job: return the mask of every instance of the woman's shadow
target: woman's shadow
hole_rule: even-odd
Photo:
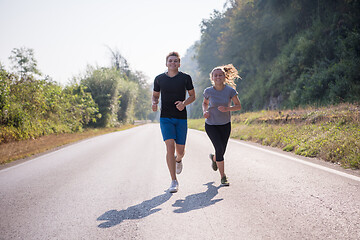
[[[207,190],[204,192],[199,193],[190,195],[188,196],[183,200],[181,199],[176,201],[172,206],[175,207],[180,207],[177,209],[173,211],[176,213],[185,213],[190,211],[207,207],[216,203],[223,200],[224,199],[212,199],[218,194],[218,190],[221,186],[216,187],[214,186],[214,182],[210,182],[206,184],[203,184],[207,186]]]
[[[106,221],[98,225],[99,228],[109,228],[117,225],[121,223],[125,220],[138,219],[144,218],[161,210],[158,206],[159,206],[167,201],[171,198],[172,194],[167,191],[163,194],[155,197],[149,200],[143,201],[142,203],[132,206],[131,206],[126,209],[118,211],[116,210],[110,210],[106,212],[96,219],[99,221]],[[173,212],[177,213],[183,213],[202,208],[215,204],[215,203],[224,199],[213,199],[218,193],[219,187],[212,186],[214,182],[210,182],[206,184],[203,184],[207,186],[207,191],[199,193],[190,195],[185,198],[185,200],[178,200],[171,206],[176,207],[180,207]]]
[[[155,197],[149,200],[144,201],[137,205],[126,208],[128,209],[118,211],[116,210],[111,210],[104,213],[104,214],[97,218],[98,221],[107,221],[98,225],[99,228],[109,228],[119,224],[125,220],[136,219],[140,219],[148,216],[161,210],[162,209],[157,207],[169,200],[172,194],[168,192],[163,194]]]

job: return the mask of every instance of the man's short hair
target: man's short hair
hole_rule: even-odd
[[[172,56],[176,56],[179,60],[180,63],[180,56],[178,52],[172,51],[174,52],[170,52],[166,57],[166,62],[167,62],[169,57]]]

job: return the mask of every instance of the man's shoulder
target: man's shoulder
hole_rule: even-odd
[[[192,77],[188,74],[184,72],[180,71],[179,70],[179,74],[184,77],[190,78]]]
[[[162,78],[166,77],[166,74],[164,73],[162,73],[158,75],[155,77],[155,79]]]

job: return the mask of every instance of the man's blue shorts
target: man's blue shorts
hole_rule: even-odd
[[[174,139],[176,143],[181,145],[185,145],[188,127],[187,126],[187,119],[166,118],[160,118],[160,126],[163,138],[164,141],[170,139]]]

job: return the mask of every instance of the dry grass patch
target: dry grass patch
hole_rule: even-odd
[[[285,151],[308,157],[316,157],[323,160],[339,164],[346,168],[360,169],[360,109],[359,105],[345,104],[324,108],[312,108],[281,111],[265,111],[250,113],[245,113],[233,116],[231,137],[237,139],[255,142],[265,145],[280,148]],[[205,123],[203,118],[192,123],[193,119],[189,121],[189,127],[203,130],[199,127]]]
[[[66,133],[55,135],[51,135],[40,137],[36,139],[26,140],[0,144],[0,164],[4,164],[36,154],[45,152],[61,146],[81,140],[108,133],[127,129],[133,127],[133,125],[126,125],[119,128],[90,129],[85,130],[84,132],[78,133]]]

